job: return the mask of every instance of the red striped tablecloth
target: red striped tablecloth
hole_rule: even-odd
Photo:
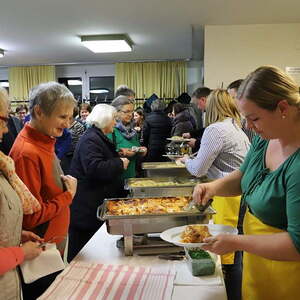
[[[136,267],[125,265],[115,265],[81,262],[72,262],[56,279],[48,289],[38,300],[73,299],[89,299],[122,300],[167,300],[171,299],[175,274],[174,269],[167,267],[163,269],[154,269],[147,267]]]

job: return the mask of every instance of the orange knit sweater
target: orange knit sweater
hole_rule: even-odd
[[[41,204],[41,210],[30,215],[24,215],[23,226],[26,230],[31,230],[44,237],[46,241],[56,236],[63,237],[67,236],[70,214],[69,209],[72,199],[71,194],[65,190],[60,176],[62,173],[59,163],[54,151],[55,139],[41,133],[32,127],[27,123],[17,137],[9,155],[14,159],[17,174]],[[58,243],[64,239],[60,238],[56,242]]]

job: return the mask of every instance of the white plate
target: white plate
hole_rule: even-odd
[[[182,142],[188,142],[192,140],[188,138],[185,138],[175,139],[171,137],[172,138],[167,138],[167,140],[174,142],[179,142],[177,143]]]
[[[181,234],[185,229],[188,225],[184,225],[186,226],[183,226],[171,228],[161,233],[160,238],[170,243],[172,243],[178,246],[190,248],[196,247],[200,247],[206,244],[207,243],[184,243],[180,242],[181,238]],[[193,224],[196,225],[200,225],[208,227],[208,229],[209,233],[213,236],[223,233],[228,234],[238,234],[238,230],[237,229],[233,227],[228,225],[212,224]]]

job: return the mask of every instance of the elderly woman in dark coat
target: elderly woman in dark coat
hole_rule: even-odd
[[[71,222],[69,230],[68,262],[72,260],[86,243],[100,227],[103,224],[97,219],[96,215],[97,207],[100,206],[105,198],[121,197],[124,196],[123,183],[121,176],[123,170],[127,168],[129,161],[127,158],[120,158],[113,143],[107,138],[106,134],[111,133],[115,125],[116,109],[110,105],[104,104],[97,104],[87,119],[87,123],[92,126],[88,128],[77,144],[71,165],[70,173],[78,179],[78,186],[76,194],[71,207]]]
[[[165,147],[167,143],[167,138],[170,137],[172,127],[172,123],[170,118],[164,113],[165,105],[163,101],[158,99],[152,102],[151,107],[152,112],[147,116],[144,122],[143,131],[143,144],[147,147],[148,151],[146,158],[146,161],[150,162],[157,161],[162,161],[167,160],[161,155],[165,154]]]

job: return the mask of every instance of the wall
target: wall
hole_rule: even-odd
[[[293,24],[278,24],[256,25],[238,25],[216,26],[205,26],[204,67],[204,85],[213,88],[221,87],[222,83],[224,87],[234,80],[244,77],[256,68],[262,65],[274,65],[283,69],[288,66],[300,66],[300,23]]]

